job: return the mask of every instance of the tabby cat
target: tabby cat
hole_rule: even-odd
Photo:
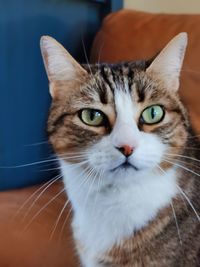
[[[199,153],[200,145],[191,128],[187,112],[178,95],[179,77],[187,43],[187,33],[181,33],[170,41],[164,49],[151,61],[124,62],[117,64],[98,64],[83,66],[79,65],[65,49],[53,38],[44,35],[41,40],[41,47],[43,58],[50,84],[50,93],[52,97],[52,104],[48,121],[48,128],[49,140],[58,157],[67,193],[73,208],[73,218],[72,225],[75,244],[83,267],[143,267],[200,266],[200,226],[199,222],[200,206],[200,183],[198,171]]]

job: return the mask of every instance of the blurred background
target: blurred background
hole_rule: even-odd
[[[194,0],[32,0],[0,0],[0,191],[0,234],[1,238],[0,249],[0,267],[67,267],[79,267],[71,234],[70,221],[71,209],[70,205],[65,206],[67,199],[62,183],[57,181],[55,167],[51,162],[55,157],[47,142],[46,123],[51,100],[49,94],[48,83],[41,56],[39,44],[42,35],[49,35],[57,39],[79,62],[84,63],[88,60],[92,62],[117,62],[123,60],[147,59],[158,53],[175,35],[183,31],[187,32],[189,36],[189,43],[181,75],[181,83],[180,94],[190,113],[192,123],[196,132],[200,135],[200,92],[199,88],[200,80],[200,0]]]

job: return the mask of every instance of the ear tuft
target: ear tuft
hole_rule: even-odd
[[[85,74],[86,72],[80,65],[80,64],[76,62],[74,58],[68,53],[64,47],[53,38],[49,36],[42,36],[40,41],[40,45],[44,63],[48,77],[48,78],[50,82],[59,81],[70,81]]]
[[[157,78],[163,82],[167,89],[176,91],[179,87],[179,78],[182,65],[184,58],[186,48],[187,44],[187,33],[183,32],[174,37],[165,47],[158,55],[151,64],[146,71],[149,73],[153,74],[155,78]]]

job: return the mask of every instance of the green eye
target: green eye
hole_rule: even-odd
[[[92,126],[102,126],[104,122],[105,115],[100,111],[93,109],[83,109],[80,113],[80,119],[86,124]]]
[[[142,113],[141,118],[143,123],[148,124],[154,124],[160,122],[164,117],[164,109],[159,105],[155,105],[151,106],[145,109]]]

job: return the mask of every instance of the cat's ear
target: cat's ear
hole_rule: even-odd
[[[75,59],[68,53],[64,47],[53,38],[48,36],[42,36],[40,42],[41,50],[45,67],[47,74],[50,83],[57,81],[71,81],[80,79],[82,75],[84,75],[87,73]],[[51,94],[53,93],[52,91]]]
[[[187,44],[187,33],[183,32],[174,37],[164,48],[153,61],[149,67],[146,69],[147,73],[150,73],[163,82],[166,88],[176,91],[179,87],[179,78],[182,65],[185,53],[185,51]]]

